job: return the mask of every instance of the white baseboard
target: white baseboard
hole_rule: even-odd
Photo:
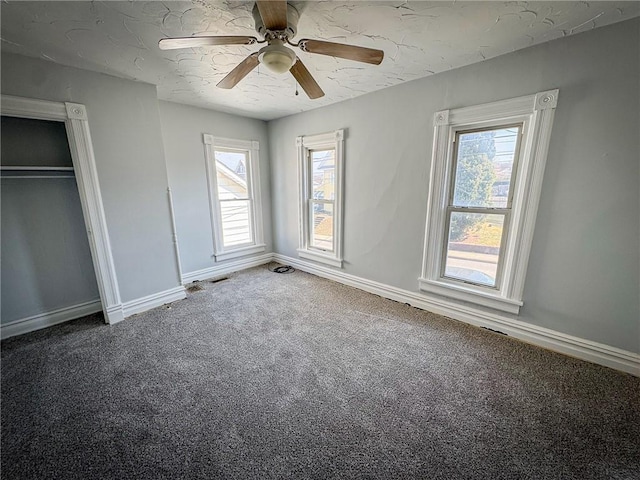
[[[512,319],[499,314],[489,313],[472,307],[459,305],[445,300],[439,301],[428,299],[418,293],[405,290],[362,278],[337,270],[318,265],[302,260],[274,253],[273,259],[280,263],[290,265],[301,270],[390,299],[474,325],[496,330],[523,341],[580,359],[609,367],[635,375],[640,377],[640,354],[584,339]]]
[[[112,325],[118,323],[125,319],[124,315],[123,308],[122,304],[117,304],[111,306],[104,309],[105,318],[105,322]]]
[[[174,288],[137,299],[123,303],[122,306],[123,315],[125,318],[166,304],[186,298],[186,292],[184,286],[179,286]]]
[[[215,266],[200,270],[183,274],[182,277],[182,284],[185,285],[194,281],[203,280],[258,266],[263,265],[273,260],[273,254],[271,253],[225,262]]]
[[[100,300],[96,300],[58,309],[48,312],[9,322],[0,326],[0,338],[3,339],[26,333],[48,327],[98,312],[102,310],[102,305]]]
[[[420,294],[366,279],[337,270],[283,255],[270,253],[254,257],[229,262],[209,268],[185,274],[182,278],[183,284],[214,277],[257,266],[273,261],[291,265],[300,270],[310,273],[390,299],[474,325],[497,330],[520,340],[558,352],[635,375],[640,377],[640,354],[569,335],[549,329],[522,322],[494,313],[488,313],[472,307],[455,304],[444,300],[438,301],[426,298]],[[0,338],[4,339],[50,326],[101,311],[101,301],[93,301],[17,320],[0,326]],[[180,286],[138,299],[123,303],[120,312],[113,312],[114,321],[186,298],[185,286]]]
[[[7,323],[0,326],[0,338],[3,339],[55,325],[103,310],[101,302],[98,300],[60,309]],[[183,285],[178,287],[113,306],[108,309],[105,320],[110,324],[115,324],[130,316],[176,301],[186,298],[186,291]]]

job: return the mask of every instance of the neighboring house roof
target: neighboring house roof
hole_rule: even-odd
[[[246,198],[248,194],[246,176],[243,178],[228,167],[217,158],[216,159],[216,166],[218,177],[218,192],[220,200],[239,198]]]

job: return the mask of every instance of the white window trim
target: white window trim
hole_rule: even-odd
[[[262,209],[260,189],[259,154],[259,142],[218,137],[208,134],[203,134],[203,140],[205,147],[205,155],[212,230],[213,234],[213,256],[216,262],[263,252],[266,247],[264,242],[263,231]],[[252,201],[252,228],[254,240],[251,244],[246,244],[235,247],[224,247],[220,207],[217,191],[217,179],[215,163],[215,148],[247,151],[249,155],[249,179],[248,184],[249,194]]]
[[[330,133],[296,137],[296,143],[298,151],[299,195],[299,242],[298,255],[303,258],[326,264],[338,268],[342,268],[343,260],[343,209],[344,185],[344,130],[340,129]],[[334,248],[333,252],[322,251],[309,246],[310,231],[309,229],[310,221],[308,200],[309,194],[309,163],[308,159],[309,151],[319,149],[335,149],[335,193],[334,206]]]
[[[434,139],[427,212],[422,274],[419,280],[419,287],[425,294],[441,300],[446,297],[518,315],[521,306],[528,261],[533,235],[552,126],[559,91],[555,89],[535,94],[487,104],[436,112],[434,116]],[[444,245],[447,194],[450,182],[454,138],[457,131],[517,122],[523,122],[521,153],[515,183],[509,232],[503,253],[503,270],[496,289],[463,283],[441,277],[442,253]]]

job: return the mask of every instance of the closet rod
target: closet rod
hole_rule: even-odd
[[[52,167],[46,166],[0,166],[0,170],[11,171],[72,171],[75,169],[72,167],[56,167],[50,166]]]
[[[4,175],[0,177],[0,178],[5,179],[64,179],[71,178],[76,179],[75,175]]]

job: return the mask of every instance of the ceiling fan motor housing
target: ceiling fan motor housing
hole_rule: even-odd
[[[297,33],[297,28],[299,17],[299,12],[291,5],[287,3],[287,28],[278,35],[276,37],[286,37],[286,39],[294,38]],[[268,31],[265,27],[257,5],[255,3],[252,12],[255,24],[255,29],[262,37],[266,37]]]

